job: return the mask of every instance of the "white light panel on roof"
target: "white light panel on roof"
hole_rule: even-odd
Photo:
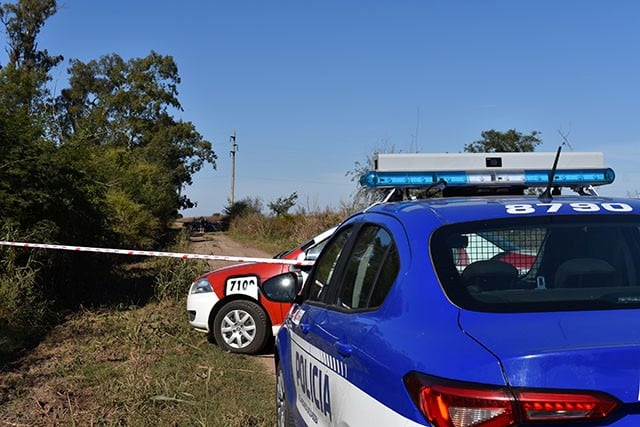
[[[380,172],[448,171],[498,170],[503,169],[514,170],[551,169],[556,156],[556,152],[506,152],[504,153],[383,153],[375,154],[373,158],[373,170]],[[567,169],[604,168],[604,154],[600,152],[562,152],[559,157],[557,169]]]

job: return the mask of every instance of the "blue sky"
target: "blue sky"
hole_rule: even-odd
[[[146,56],[151,50],[175,57],[182,80],[178,94],[184,110],[179,117],[194,123],[199,132],[213,143],[218,157],[217,170],[208,167],[194,177],[194,184],[184,190],[199,205],[183,214],[199,216],[221,211],[229,202],[231,174],[230,135],[236,131],[239,148],[236,159],[236,199],[259,196],[266,203],[297,191],[301,207],[322,208],[347,200],[356,187],[344,174],[377,149],[393,147],[396,151],[461,152],[465,144],[479,139],[482,130],[540,131],[544,143],[537,151],[555,151],[564,132],[575,151],[604,151],[607,164],[617,171],[616,183],[599,191],[604,195],[624,195],[640,191],[640,13],[640,3],[635,1],[547,0],[514,1],[356,0],[234,0],[218,1],[112,0],[106,1],[60,0],[58,13],[48,21],[39,38],[39,47],[65,56],[65,63],[53,72],[57,89],[65,87],[68,59],[87,61],[115,52],[126,59]]]

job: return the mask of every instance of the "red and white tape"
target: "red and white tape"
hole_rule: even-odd
[[[61,245],[34,243],[0,241],[0,246],[9,246],[25,248],[33,248],[74,251],[79,252],[90,252],[140,256],[162,257],[166,257],[186,259],[197,259],[236,262],[255,262],[292,265],[297,266],[313,265],[313,261],[295,260],[272,258],[242,257],[232,256],[182,253],[119,249],[91,247]]]

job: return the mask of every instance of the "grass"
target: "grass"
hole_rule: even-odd
[[[0,375],[0,425],[137,426],[271,426],[275,424],[274,403],[274,380],[258,359],[224,352],[207,341],[205,335],[192,330],[186,321],[184,303],[169,300],[119,311],[81,311],[55,328],[39,346],[18,363],[8,366]]]
[[[302,243],[328,229],[337,225],[345,218],[346,214],[328,211],[311,215],[296,214],[277,217],[267,217],[253,214],[235,219],[231,224],[228,234],[237,241],[249,243],[253,246],[274,254],[286,250],[294,248]]]

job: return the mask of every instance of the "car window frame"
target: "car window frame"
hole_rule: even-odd
[[[351,224],[349,230],[350,234],[338,257],[329,283],[325,284],[328,288],[328,292],[324,293],[321,299],[311,299],[308,294],[311,288],[310,284],[316,277],[318,270],[315,265],[305,284],[305,293],[302,302],[308,304],[322,307],[334,311],[338,311],[346,313],[358,313],[374,311],[380,309],[394,285],[402,269],[402,259],[400,255],[400,250],[393,233],[385,224],[373,221],[365,221],[357,223]],[[369,227],[375,227],[378,231],[383,230],[389,237],[391,243],[384,253],[383,264],[394,248],[397,261],[397,270],[394,277],[389,286],[381,303],[373,307],[349,308],[341,307],[337,302],[337,297],[339,293],[343,288],[345,275],[345,271],[352,256],[355,246],[360,240],[364,231]],[[369,304],[376,286],[381,278],[382,265],[376,270],[374,286],[369,289],[367,300]],[[326,245],[322,252],[319,254],[318,259],[322,258],[326,249],[345,229],[341,229],[335,235]]]
[[[352,246],[354,242],[353,235],[359,231],[361,224],[350,224],[336,231],[332,237],[328,239],[324,247],[317,257],[313,268],[305,281],[301,295],[302,295],[301,303],[320,306],[327,306],[326,301],[333,288],[332,284],[338,275],[337,273],[342,270],[345,257],[344,256],[345,252],[350,252]],[[319,273],[319,265],[318,260],[322,259],[331,248],[332,244],[342,237],[345,233],[349,233],[343,246],[334,264],[329,282],[324,285],[328,287],[329,291],[322,294],[321,298],[316,299],[311,297],[312,284]]]
[[[358,313],[378,310],[383,303],[397,277],[400,270],[400,259],[396,242],[390,230],[382,224],[373,222],[365,222],[360,227],[357,234],[354,239],[350,252],[346,256],[341,273],[339,285],[335,287],[328,304],[336,310],[351,313]],[[339,297],[347,284],[346,280],[346,274],[350,265],[350,261],[354,259],[353,255],[356,247],[363,239],[365,233],[368,228],[374,228],[376,238],[382,230],[388,237],[390,243],[383,253],[380,264],[376,267],[374,279],[371,287],[368,288],[366,294],[366,306],[358,307],[346,307],[342,305]],[[382,276],[382,272],[388,258],[395,250],[397,261],[397,270],[394,274],[394,277],[385,293],[385,297],[380,304],[373,306],[370,305],[373,293],[377,287]],[[367,245],[366,251],[373,246]],[[369,243],[375,243],[375,239]]]

